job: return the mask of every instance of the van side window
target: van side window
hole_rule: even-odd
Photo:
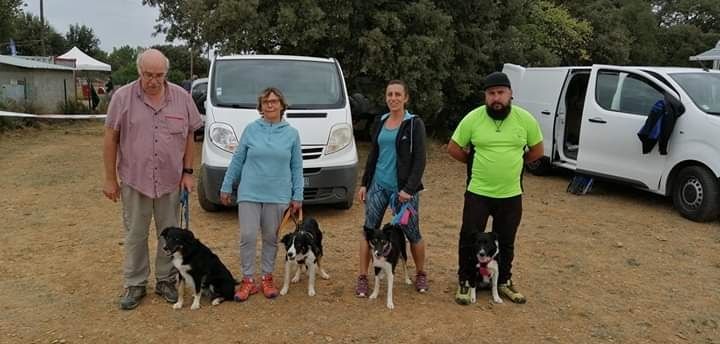
[[[656,86],[646,79],[638,75],[624,72],[600,71],[597,76],[596,89],[596,102],[603,108],[607,110],[640,115],[647,116],[655,103],[659,100],[664,99],[662,91]]]

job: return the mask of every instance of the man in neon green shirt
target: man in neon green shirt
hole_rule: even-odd
[[[522,213],[522,194],[521,177],[523,164],[542,158],[544,149],[542,133],[537,121],[528,111],[511,104],[512,92],[509,79],[504,73],[494,72],[487,76],[484,83],[485,105],[471,111],[461,121],[448,144],[448,153],[456,160],[471,164],[469,168],[470,179],[465,194],[462,225],[459,242],[459,287],[455,297],[458,304],[470,304],[470,287],[476,287],[477,261],[472,246],[477,233],[484,232],[489,216],[493,217],[492,232],[496,233],[498,239],[499,253],[497,257],[499,267],[498,288],[500,293],[516,303],[526,303],[526,298],[512,285],[511,276],[515,237]]]

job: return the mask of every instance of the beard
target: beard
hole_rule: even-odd
[[[486,107],[487,112],[490,117],[495,120],[504,120],[509,114],[511,110],[511,102],[508,102],[508,104],[503,104],[499,102],[495,102],[490,104]]]

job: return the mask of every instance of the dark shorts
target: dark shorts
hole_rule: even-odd
[[[380,228],[386,210],[390,205],[391,197],[397,192],[386,189],[378,185],[373,183],[367,191],[365,205],[365,228]],[[412,199],[408,201],[415,210],[415,213],[411,215],[407,225],[401,226],[406,237],[411,244],[417,244],[422,238],[419,229],[419,194],[415,194]],[[397,204],[397,209],[391,209],[394,215],[399,209],[401,204]]]

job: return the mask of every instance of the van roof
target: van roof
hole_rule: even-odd
[[[306,61],[323,62],[334,63],[334,59],[330,58],[309,57],[305,56],[283,55],[230,55],[226,56],[219,56],[215,59],[220,60],[244,60],[242,59],[255,60],[261,59],[264,60],[287,60]]]
[[[522,70],[526,69],[539,70],[557,70],[580,69],[589,69],[595,66],[601,68],[605,67],[610,68],[618,67],[623,68],[635,68],[639,70],[645,70],[657,72],[665,74],[678,73],[696,73],[701,72],[720,73],[720,70],[715,70],[711,69],[705,70],[701,68],[681,67],[670,67],[648,66],[631,66],[609,65],[598,64],[590,66],[572,66],[550,67],[530,67],[528,68],[518,65],[507,63],[503,66],[513,69],[518,69]]]

